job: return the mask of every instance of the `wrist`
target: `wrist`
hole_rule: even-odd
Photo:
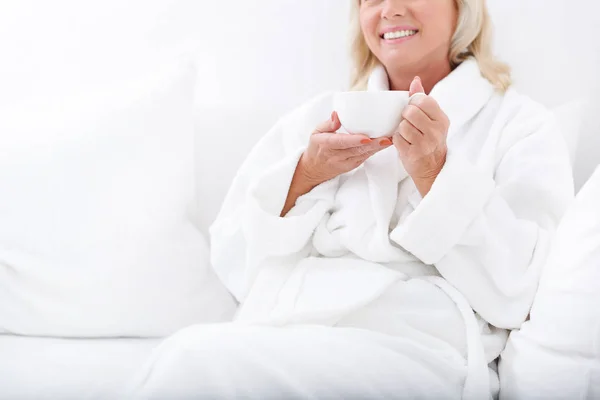
[[[300,159],[293,177],[291,190],[301,195],[307,193],[317,186],[321,183],[317,177],[316,179],[316,174],[312,173],[307,160],[304,154],[303,154]]]
[[[434,182],[435,182],[435,178],[413,178],[413,181],[417,189],[421,195],[421,197],[424,197],[428,194],[432,187]]]
[[[447,149],[444,149],[444,151],[439,153],[431,163],[428,169],[423,171],[416,176],[412,176],[414,182],[422,197],[425,197],[430,190],[446,163],[447,155]]]
[[[288,191],[288,195],[280,216],[281,218],[285,217],[290,210],[294,207],[298,198],[311,191],[311,190],[318,185],[314,183],[307,173],[306,169],[305,160],[303,161],[304,156],[303,154],[297,165]]]

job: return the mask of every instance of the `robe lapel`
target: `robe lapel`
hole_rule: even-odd
[[[473,59],[469,59],[461,64],[445,78],[436,84],[430,94],[440,105],[441,109],[448,115],[451,123],[449,137],[477,114],[487,103],[494,92],[493,86],[481,74],[477,62]],[[389,79],[385,69],[382,65],[377,65],[368,79],[368,91],[382,91],[389,90]]]

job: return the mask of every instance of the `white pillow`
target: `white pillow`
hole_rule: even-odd
[[[237,171],[253,147],[276,122],[280,116],[272,111],[256,107],[251,108],[232,105],[225,106],[203,106],[198,108],[196,121],[198,138],[196,145],[196,159],[198,194],[202,199],[202,204],[199,221],[202,232],[208,233],[208,228],[214,221]],[[218,173],[208,173],[204,171],[218,171]]]
[[[600,398],[600,166],[577,196],[575,201],[560,224],[552,250],[542,276],[529,321],[524,323],[521,330],[512,332],[500,363],[501,399],[567,399]]]
[[[87,92],[49,104],[2,112],[0,116],[0,313],[0,333],[64,337],[165,336],[194,323],[229,320],[236,304],[210,269],[206,241],[193,222],[197,212],[194,167],[193,93],[196,70],[189,61],[176,61],[129,81],[91,93]]]

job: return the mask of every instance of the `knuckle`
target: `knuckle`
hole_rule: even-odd
[[[445,124],[443,122],[439,122],[434,125],[434,130],[436,133],[436,138],[438,138],[438,140],[443,136],[446,130]]]
[[[324,146],[328,148],[329,149],[331,149],[335,147],[337,142],[338,142],[338,138],[337,138],[333,135],[329,135],[328,137],[327,135],[327,139],[324,143]]]
[[[433,97],[429,96],[427,96],[420,99],[423,106],[427,106],[431,107],[433,106],[437,106],[437,102],[436,101]]]
[[[440,137],[444,137],[444,141],[449,129],[449,124],[442,122],[439,127],[438,130],[440,133]]]
[[[371,146],[364,146],[362,147],[358,147],[358,154],[362,155],[366,155],[367,154],[371,151],[372,151],[373,147]]]
[[[429,96],[418,96],[418,97],[414,99],[411,103],[412,103],[412,105],[419,107],[424,105],[427,104],[427,103],[431,97]]]
[[[362,154],[362,150],[359,148],[351,148],[353,149],[349,149],[349,152],[352,157],[356,156],[360,156]]]
[[[326,133],[328,131],[328,127],[330,127],[324,123],[320,123],[322,124],[317,125],[313,133],[316,134],[322,133]]]
[[[310,143],[320,148],[321,147],[322,147],[325,142],[324,138],[323,136],[316,133],[310,137],[309,143]]]
[[[364,149],[361,147],[356,147],[351,149],[350,150],[350,154],[353,156],[359,156],[363,154],[364,153]]]
[[[413,117],[416,115],[418,108],[414,105],[409,105],[405,108],[404,113],[405,111],[405,116],[410,117],[408,118]]]
[[[441,141],[441,139],[439,135],[437,134],[437,130],[436,133],[433,135],[426,135],[424,138],[426,143],[433,146],[437,146]]]
[[[329,166],[333,166],[337,165],[340,161],[340,159],[338,155],[336,154],[328,154],[325,158],[324,163]]]

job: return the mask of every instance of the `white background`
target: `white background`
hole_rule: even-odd
[[[319,92],[346,88],[349,74],[347,43],[348,0],[105,0],[101,1],[67,0],[0,0],[0,119],[14,108],[72,93],[90,90],[109,80],[131,76],[151,64],[190,49],[197,51],[202,70],[197,89],[200,106],[210,109],[229,109],[261,116],[268,127],[279,115]],[[516,83],[520,89],[548,105],[560,104],[570,97],[587,93],[593,96],[595,110],[588,112],[576,168],[578,184],[582,183],[600,159],[600,96],[593,90],[596,71],[600,71],[598,58],[600,35],[600,4],[595,0],[489,0],[497,28],[497,52],[514,66]],[[255,139],[240,140],[239,151],[246,151]]]

